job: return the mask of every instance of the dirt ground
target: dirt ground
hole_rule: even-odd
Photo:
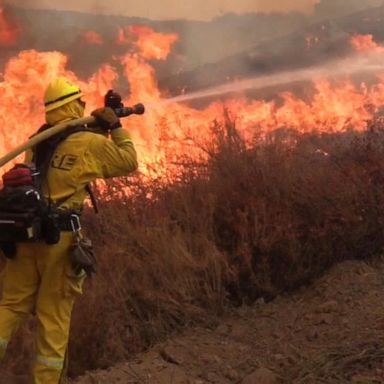
[[[228,316],[222,319],[213,328],[197,328],[189,329],[133,360],[104,371],[89,372],[71,384],[102,384],[106,383],[135,384],[204,384],[208,383],[223,384],[237,383],[241,384],[310,383],[384,383],[384,258],[368,264],[360,261],[345,262],[334,267],[324,276],[310,286],[290,295],[280,297],[267,304],[260,300],[253,307],[241,307]],[[9,378],[2,382],[7,384],[22,383],[21,379]]]
[[[243,384],[306,383],[384,383],[384,260],[377,260],[369,264],[359,261],[350,261],[337,265],[312,285],[293,294],[278,298],[267,304],[261,300],[252,307],[242,307],[229,316],[223,319],[212,329],[197,328],[189,329],[131,361],[106,371],[92,372],[77,380],[76,384],[114,383],[199,384],[211,383],[220,384],[239,383]]]

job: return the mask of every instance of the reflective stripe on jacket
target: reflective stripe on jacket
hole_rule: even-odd
[[[54,154],[48,171],[47,180],[43,185],[43,191],[46,197],[49,197],[54,204],[59,203],[60,207],[71,210],[78,210],[82,208],[84,199],[87,195],[85,188],[90,182],[100,178],[108,178],[121,176],[125,176],[137,169],[137,157],[135,149],[129,134],[124,128],[119,128],[111,131],[111,140],[102,135],[90,132],[80,132],[72,134],[63,142],[59,145]]]

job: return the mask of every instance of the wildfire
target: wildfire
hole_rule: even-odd
[[[16,44],[19,36],[21,32],[21,27],[13,20],[11,16],[3,6],[0,0],[0,46],[11,46]]]
[[[211,125],[213,121],[222,121],[224,108],[236,119],[237,127],[243,136],[251,143],[256,134],[270,131],[283,127],[293,128],[300,132],[322,131],[327,132],[335,132],[350,128],[361,130],[366,129],[366,121],[372,118],[384,103],[384,77],[372,86],[356,85],[351,81],[345,80],[337,85],[325,79],[315,81],[313,97],[310,102],[303,100],[291,93],[282,93],[275,101],[253,100],[242,97],[237,97],[221,102],[214,102],[202,109],[196,109],[183,103],[163,103],[166,94],[159,89],[154,68],[150,65],[149,60],[165,60],[171,51],[172,45],[176,43],[177,35],[158,33],[145,26],[130,26],[120,30],[117,43],[123,46],[128,44],[126,53],[120,57],[112,58],[110,63],[99,68],[90,79],[83,81],[67,68],[67,58],[64,53],[52,52],[23,51],[7,63],[4,70],[3,79],[0,83],[0,153],[4,154],[23,142],[43,123],[44,111],[42,102],[44,90],[51,79],[61,75],[66,76],[79,83],[86,96],[88,112],[102,104],[104,93],[113,87],[119,77],[117,68],[123,64],[125,77],[129,84],[130,96],[124,100],[127,106],[142,101],[147,107],[147,114],[123,119],[123,125],[132,132],[139,154],[142,171],[150,175],[150,170],[173,173],[173,164],[177,157],[186,153],[197,158],[204,153],[201,149],[212,141]],[[371,41],[362,45],[373,52],[383,48],[374,43],[371,38],[354,36],[353,42]],[[87,36],[96,37],[91,31]],[[102,41],[97,38],[97,45]]]
[[[351,44],[354,49],[359,52],[370,52],[383,53],[384,51],[384,47],[381,46],[375,42],[372,35],[370,34],[366,34],[368,35],[354,35],[351,39]]]
[[[94,31],[88,31],[83,34],[83,36],[84,40],[89,44],[97,45],[101,45],[103,44],[103,40],[102,36],[98,33]]]
[[[157,33],[149,27],[141,25],[131,26],[120,29],[116,43],[121,45],[126,44],[134,44],[141,57],[146,60],[165,60],[170,52],[172,45],[178,40],[178,36],[175,34],[167,34]]]

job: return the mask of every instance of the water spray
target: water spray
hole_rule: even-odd
[[[329,62],[314,67],[283,72],[261,76],[221,85],[203,90],[186,94],[163,100],[159,102],[147,104],[151,109],[169,104],[196,100],[229,94],[252,89],[255,90],[298,82],[312,80],[318,78],[335,77],[358,74],[371,73],[376,73],[380,71],[384,71],[384,55],[382,53],[370,55],[365,57],[357,55],[352,56],[346,59],[342,59]],[[0,167],[10,161],[21,153],[34,146],[41,141],[45,140],[49,137],[68,128],[68,127],[86,124],[91,124],[95,121],[93,117],[86,117],[84,118],[61,124],[41,133],[0,159]],[[122,108],[116,112],[119,117],[124,117],[133,114],[143,114],[145,110],[143,104],[138,104],[134,106]]]
[[[364,57],[358,55],[354,55],[345,59],[331,61],[314,67],[289,71],[285,71],[264,76],[260,76],[221,85],[203,90],[190,93],[163,100],[159,103],[153,105],[159,104],[163,105],[166,104],[190,101],[229,94],[249,90],[258,90],[276,86],[286,85],[291,83],[311,80],[329,77],[338,77],[348,75],[353,75],[367,73],[372,73],[380,71],[384,71],[384,55],[382,54],[375,54]]]

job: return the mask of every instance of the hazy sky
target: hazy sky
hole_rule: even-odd
[[[4,0],[8,3],[25,7],[89,11],[97,13],[107,13],[146,17],[154,19],[184,18],[201,19],[209,19],[227,12],[243,13],[261,11],[289,11],[296,10],[306,12],[311,12],[314,4],[319,0],[108,0],[12,0]]]

